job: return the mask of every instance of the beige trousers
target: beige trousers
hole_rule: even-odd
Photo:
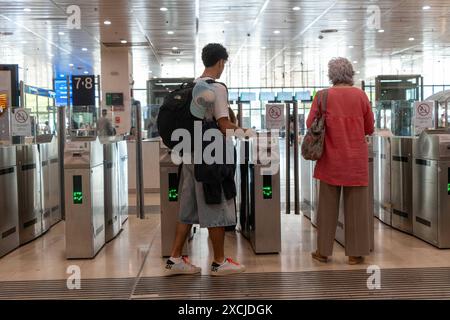
[[[342,188],[343,193],[345,224],[345,252],[346,256],[368,256],[370,252],[369,216],[368,203],[368,187],[349,187],[333,186],[321,181],[320,184],[317,227],[318,231],[317,245],[320,254],[324,256],[332,256],[333,248],[338,219]]]

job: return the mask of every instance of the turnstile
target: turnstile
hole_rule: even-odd
[[[261,161],[260,156],[263,154],[279,154],[278,137],[268,137],[258,136],[257,138],[246,141],[239,141],[239,155],[241,148],[245,148],[249,156],[245,156],[245,160],[240,163],[240,170],[238,184],[240,184],[241,194],[239,206],[239,217],[241,233],[250,241],[253,249],[256,254],[277,253],[281,252],[281,223],[280,190],[280,180],[279,163],[272,162],[268,164]],[[256,147],[252,143],[257,143]],[[242,154],[239,157],[241,160]]]
[[[369,166],[368,203],[367,208],[367,213],[369,217],[370,246],[370,250],[374,252],[374,214],[373,216],[374,208],[374,161],[375,155],[373,147],[373,137],[370,137],[368,146],[369,150],[369,160],[368,158]],[[341,191],[339,214],[338,221],[335,238],[336,241],[343,246],[345,246],[345,219],[344,208],[343,191]]]
[[[50,192],[50,174],[49,151],[49,146],[46,142],[38,145],[41,164],[41,178],[40,176],[41,192],[42,197],[41,199],[42,207],[41,214],[42,232],[44,233],[49,230],[52,224],[51,209]]]
[[[33,240],[41,235],[42,231],[41,175],[41,162],[37,145],[16,145],[16,152],[18,191],[19,215],[19,236],[21,245]]]
[[[15,147],[0,147],[0,189],[2,193],[0,200],[0,258],[19,246],[19,234],[18,215],[19,217],[18,204],[17,177],[16,156],[16,152]]]
[[[119,180],[118,184],[119,188],[119,212],[120,222],[122,225],[127,221],[128,217],[128,158],[127,143],[128,142],[124,141],[117,142],[118,152],[118,164]]]
[[[450,131],[444,129],[442,130],[427,130],[423,132],[413,147],[414,162],[413,163],[413,231],[414,235],[440,248],[450,248]]]
[[[251,155],[250,148],[250,142],[247,140],[237,140],[237,153],[236,176],[236,187],[237,191],[236,202],[237,203],[236,207],[239,218],[239,229],[243,235],[249,238],[250,222],[249,213],[251,210],[252,203],[251,202],[252,198],[250,192],[251,189],[249,180],[250,178],[250,159]]]
[[[410,137],[391,137],[391,192],[392,214],[392,227],[393,227],[407,233],[412,234],[413,230],[412,195],[412,189],[413,185],[412,178],[413,171],[412,162],[413,162],[412,155],[414,138]]]
[[[65,189],[66,223],[66,256],[68,259],[87,258],[93,258],[103,246],[105,243],[105,224],[104,201],[104,178],[103,145],[95,138],[82,138],[80,137],[66,143],[64,155]]]
[[[118,155],[117,142],[108,142],[103,144],[104,170],[104,192],[105,226],[105,241],[108,242],[115,238],[121,230],[122,223],[121,225],[119,202],[119,190],[120,186],[119,181],[119,175],[118,166],[119,166]]]
[[[375,186],[377,189],[375,193],[375,209],[377,212],[376,217],[387,225],[392,225],[391,202],[391,138],[383,136],[374,136],[374,141],[376,153],[375,162],[376,169]]]
[[[316,166],[316,161],[312,162],[311,171],[312,182],[311,197],[311,222],[314,227],[317,227],[318,215],[319,196],[320,188],[320,181],[314,178],[313,179],[315,164]]]
[[[61,207],[61,197],[60,176],[59,165],[58,140],[57,136],[53,138],[50,144],[48,144],[48,157],[49,179],[48,177],[49,185],[49,205],[51,212],[51,225],[54,225],[62,220]]]
[[[161,218],[161,253],[162,257],[169,257],[171,254],[172,247],[176,232],[176,227],[178,220],[180,203],[179,202],[179,165],[174,164],[171,158],[170,150],[161,144],[160,151],[160,196]],[[182,254],[187,256],[188,250],[187,243],[185,243]]]
[[[312,199],[311,195],[312,189],[312,161],[306,160],[301,156],[301,163],[300,165],[301,169],[301,186],[300,190],[301,200],[301,210],[306,218],[311,219],[312,203]]]

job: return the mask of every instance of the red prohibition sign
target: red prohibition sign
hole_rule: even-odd
[[[22,111],[19,111],[15,113],[15,118],[17,122],[23,124],[21,123],[26,123],[26,122],[28,119],[28,114],[26,112]]]
[[[424,117],[429,115],[431,110],[430,106],[426,104],[420,104],[418,108],[418,112],[420,116]]]
[[[270,115],[272,119],[276,119],[280,118],[281,114],[281,110],[280,108],[276,106],[273,106],[269,108],[269,115]]]

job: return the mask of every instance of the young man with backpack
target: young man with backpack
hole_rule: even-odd
[[[167,260],[165,271],[167,275],[200,273],[202,269],[189,262],[188,258],[182,256],[182,249],[193,224],[200,224],[200,226],[208,229],[214,253],[214,259],[211,266],[211,275],[218,276],[244,272],[246,267],[225,256],[224,247],[225,227],[235,225],[236,217],[234,197],[226,196],[227,192],[219,184],[219,201],[213,204],[207,199],[208,188],[196,179],[196,174],[195,164],[182,164],[180,188],[180,210],[171,257]],[[230,121],[229,116],[228,91],[224,84],[215,81],[221,77],[228,58],[227,50],[221,45],[212,43],[205,46],[202,52],[202,58],[205,68],[202,76],[194,81],[195,85],[192,90],[192,99],[189,110],[191,115],[198,120],[213,123],[225,135],[227,130],[241,129]],[[193,137],[192,139],[202,139],[202,137]],[[176,94],[174,99],[180,99]]]

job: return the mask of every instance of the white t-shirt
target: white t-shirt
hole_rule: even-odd
[[[224,85],[217,83],[208,84],[205,80],[213,80],[212,78],[207,77],[203,78],[199,78],[194,81],[197,84],[193,90],[193,97],[191,105],[191,113],[198,118],[203,119],[210,120],[214,117],[217,120],[225,117],[229,119],[229,112],[228,95],[227,90]]]

